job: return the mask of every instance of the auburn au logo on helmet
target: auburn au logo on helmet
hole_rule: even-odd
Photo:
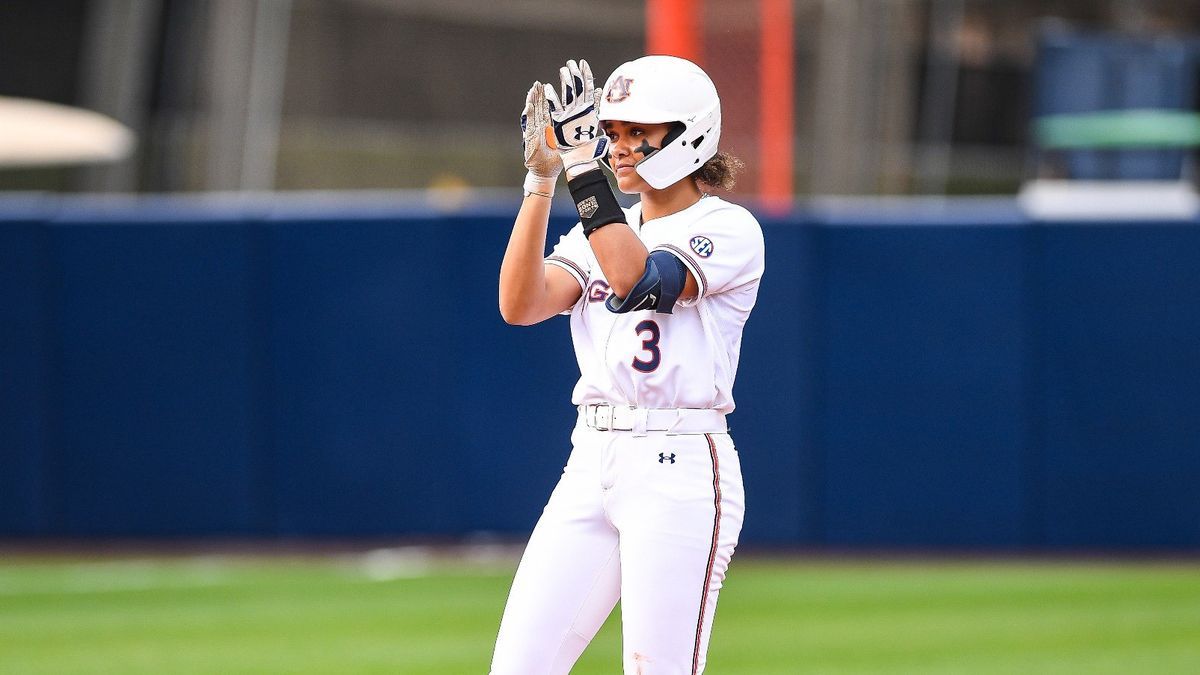
[[[606,94],[605,100],[610,103],[615,103],[625,100],[630,94],[630,86],[633,82],[633,78],[623,77],[619,77],[613,81]]]

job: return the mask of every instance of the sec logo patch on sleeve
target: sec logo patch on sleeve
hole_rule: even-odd
[[[706,237],[702,236],[695,236],[690,241],[690,246],[695,253],[702,258],[707,258],[711,256],[714,251],[714,246],[712,241]]]

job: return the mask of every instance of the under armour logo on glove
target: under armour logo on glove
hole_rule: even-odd
[[[596,136],[596,132],[595,127],[590,126],[586,127],[578,127],[574,135],[574,139],[578,141],[583,139],[585,136],[589,139],[594,139]]]
[[[674,464],[676,461],[676,457],[675,453],[665,454],[667,453],[659,453],[659,463],[670,462],[668,463]]]

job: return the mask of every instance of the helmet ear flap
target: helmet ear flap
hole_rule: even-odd
[[[653,188],[662,189],[686,177],[701,166],[703,162],[715,155],[719,136],[719,109],[714,106],[710,111],[696,119],[678,123],[667,135],[674,135],[668,143],[665,138],[662,148],[637,163],[634,170]]]
[[[683,134],[686,129],[686,125],[678,121],[672,123],[670,129],[662,141],[662,147],[666,148]]]
[[[640,163],[645,161],[656,154],[664,150],[669,149],[672,144],[681,137],[686,130],[686,125],[681,122],[671,122],[667,133],[662,140],[659,148],[650,151],[638,162]],[[646,143],[644,147],[652,147]]]

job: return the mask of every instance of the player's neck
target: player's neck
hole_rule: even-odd
[[[703,195],[694,180],[683,179],[661,190],[650,190],[641,194],[641,210],[643,222],[677,213],[695,204]]]

